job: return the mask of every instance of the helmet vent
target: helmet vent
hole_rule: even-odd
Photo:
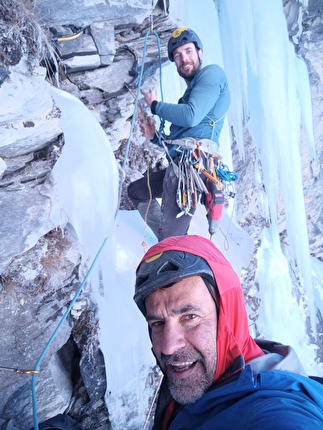
[[[166,272],[171,272],[169,271],[175,272],[179,270],[180,268],[180,267],[172,262],[168,261],[167,261],[159,268],[158,273],[161,274],[162,274]]]

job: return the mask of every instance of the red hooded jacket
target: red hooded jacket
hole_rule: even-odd
[[[219,296],[218,303],[220,309],[218,318],[216,347],[217,353],[217,365],[214,377],[215,382],[224,377],[224,373],[231,367],[238,358],[242,356],[246,363],[255,358],[265,354],[250,335],[243,291],[238,277],[231,265],[226,259],[219,249],[209,240],[203,237],[195,235],[187,235],[185,236],[177,236],[168,238],[158,243],[149,249],[141,261],[143,261],[159,253],[171,250],[175,250],[187,252],[201,257],[206,260],[213,272],[217,284]],[[166,413],[169,419],[170,411],[169,409]]]

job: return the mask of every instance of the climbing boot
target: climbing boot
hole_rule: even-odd
[[[212,236],[216,233],[216,232],[218,228],[220,220],[212,219],[210,213],[207,213],[208,227],[208,231],[211,237]]]

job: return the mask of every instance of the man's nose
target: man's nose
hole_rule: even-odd
[[[187,61],[189,57],[185,52],[183,53],[182,54],[181,59],[182,63],[188,62]]]
[[[161,352],[166,355],[171,355],[178,350],[184,347],[186,344],[183,328],[178,324],[170,323],[166,323],[164,329],[163,335],[162,350]]]

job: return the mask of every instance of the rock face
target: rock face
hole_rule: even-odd
[[[118,161],[122,165],[134,107],[134,97],[142,58],[136,56],[143,52],[144,37],[150,26],[152,2],[132,0],[125,2],[98,0],[53,1],[49,0],[2,0],[0,12],[5,18],[0,24],[0,100],[0,202],[2,210],[0,224],[0,289],[2,342],[0,366],[21,369],[33,368],[43,349],[81,283],[85,268],[84,255],[72,226],[68,224],[61,229],[50,218],[51,201],[44,189],[50,187],[50,174],[65,144],[59,124],[60,112],[50,94],[50,85],[56,85],[76,96],[92,111],[108,135]],[[97,334],[96,307],[89,294],[85,292],[64,324],[45,357],[37,390],[38,412],[40,422],[65,411],[86,429],[110,429],[104,398],[106,387],[105,369]],[[322,261],[322,232],[323,228],[322,197],[323,134],[321,101],[323,96],[321,53],[323,49],[322,20],[320,12],[323,8],[323,0],[309,0],[307,10],[297,0],[285,0],[283,4],[290,36],[297,51],[307,62],[311,83],[316,159],[306,150],[303,155],[304,193],[307,202],[308,226],[311,255]],[[264,185],[255,183],[253,173],[257,159],[247,128],[245,134],[246,161],[241,162],[234,141],[232,145],[234,167],[242,179],[237,182],[237,215],[239,223],[255,240],[255,253],[259,244],[259,233],[266,225],[259,203]],[[0,401],[0,428],[18,430],[32,427],[31,392],[31,375],[3,369],[0,373],[0,386],[3,394]],[[144,140],[135,126],[120,209],[132,209],[125,192],[127,184],[145,171],[147,151],[143,146]],[[174,26],[163,12],[164,2],[154,2],[154,25],[161,39],[161,61],[166,61],[166,41]],[[152,38],[145,57],[144,82],[152,84],[158,75],[157,44]],[[249,270],[245,279],[247,299],[255,321],[257,317],[257,302],[250,292],[254,287],[254,271]],[[157,148],[151,148],[152,168],[163,155]],[[9,38],[6,30],[18,21],[20,29]],[[280,218],[282,244],[286,239],[283,211]]]
[[[150,14],[152,5],[156,5],[157,1],[143,0],[139,2],[135,0],[129,0],[126,2],[99,0],[94,0],[90,2],[86,0],[72,0],[68,3],[63,0],[59,0],[54,4],[49,0],[35,0],[35,7],[36,11],[44,23],[49,26],[54,25],[72,25],[76,27],[83,27],[99,20],[106,21],[109,26],[113,28],[113,26],[131,23],[134,24],[141,24],[144,19]]]
[[[3,165],[3,171],[0,181],[1,189],[0,198],[2,210],[10,217],[2,217],[1,224],[2,247],[0,253],[0,266],[1,270],[10,262],[13,257],[29,249],[45,234],[49,232],[53,227],[48,218],[50,207],[50,201],[41,194],[41,186],[54,164],[59,154],[59,149],[62,145],[61,130],[59,126],[57,113],[49,93],[49,85],[45,80],[45,72],[43,68],[37,68],[32,76],[25,75],[18,68],[10,73],[10,80],[6,80],[0,88],[0,95],[3,101],[1,106],[0,155]],[[25,94],[19,98],[17,94]]]

